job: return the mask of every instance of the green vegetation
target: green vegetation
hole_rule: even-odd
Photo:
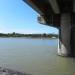
[[[10,33],[4,34],[5,33],[0,33],[0,37],[25,37],[38,38],[58,38],[58,35],[56,34],[44,34],[46,33],[42,34],[23,34],[12,32],[14,33]]]

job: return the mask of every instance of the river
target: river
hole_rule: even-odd
[[[75,58],[71,58],[67,57],[68,58],[58,56],[57,54],[58,44],[58,39],[39,39],[23,38],[0,38],[0,67],[3,67],[11,69],[18,71],[23,72],[27,74],[34,75],[75,75]]]

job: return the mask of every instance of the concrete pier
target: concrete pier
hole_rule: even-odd
[[[71,15],[69,14],[62,14],[61,17],[60,27],[59,32],[59,42],[58,55],[65,56],[70,56],[71,54],[71,46],[70,42],[71,38]]]

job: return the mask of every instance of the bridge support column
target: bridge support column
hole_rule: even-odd
[[[71,55],[71,47],[70,43],[71,35],[71,15],[69,14],[62,14],[61,16],[61,20],[60,24],[61,24],[59,31],[59,42],[58,55],[63,56],[67,56]]]

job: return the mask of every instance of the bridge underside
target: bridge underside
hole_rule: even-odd
[[[22,0],[25,2],[35,10],[36,12],[40,14],[41,15],[37,18],[39,23],[44,24],[46,25],[55,27],[59,29],[59,43],[58,47],[59,45],[58,53],[59,55],[64,56],[75,56],[75,0]]]
[[[60,22],[61,14],[64,13],[74,13],[75,11],[75,1],[73,0],[22,0],[25,2],[29,5],[37,12],[40,14],[40,17],[37,17],[41,19],[41,20],[38,19],[41,24],[42,22],[40,21],[44,20],[43,23],[44,24],[49,25],[54,27],[58,27],[56,28],[60,27]],[[44,21],[45,21],[45,22],[44,23]]]

